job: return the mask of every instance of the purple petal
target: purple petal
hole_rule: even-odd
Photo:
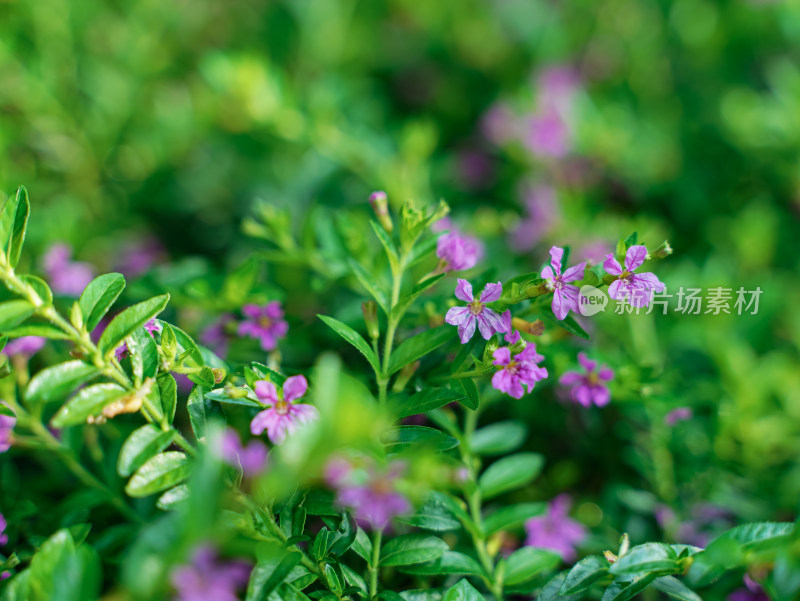
[[[642,245],[635,245],[630,247],[627,251],[625,259],[625,266],[628,271],[632,272],[644,263],[647,253],[646,247]]]
[[[572,394],[574,399],[580,404],[585,407],[591,407],[591,400],[592,396],[590,387],[586,384],[582,384],[573,389]]]
[[[541,273],[541,277],[546,280],[552,280],[554,279],[556,274],[555,274],[553,270],[550,266],[547,266],[543,268]]]
[[[500,347],[494,351],[493,356],[494,359],[493,364],[496,366],[504,366],[509,364],[511,360],[511,353],[509,347]]]
[[[256,382],[254,389],[257,396],[262,403],[271,405],[278,401],[277,390],[274,383],[265,380],[261,380]]]
[[[627,295],[627,290],[624,285],[624,280],[616,280],[610,284],[608,292],[610,298],[617,300],[623,300]]]
[[[558,289],[553,292],[554,294],[551,307],[554,314],[557,319],[562,320],[566,317],[569,312],[571,305],[567,296],[563,291]]]
[[[656,292],[663,292],[666,287],[658,278],[655,274],[648,272],[633,275],[631,278],[636,286],[652,289]]]
[[[568,371],[563,374],[559,380],[559,384],[563,386],[571,386],[575,385],[584,381],[584,375],[576,371]]]
[[[518,330],[514,330],[513,332],[509,332],[504,336],[504,340],[510,345],[516,344],[522,338]]]
[[[512,328],[512,318],[510,310],[506,310],[501,316],[503,324],[503,329],[498,331],[510,333]],[[505,341],[510,342],[507,337]],[[519,340],[519,335],[515,341]]]
[[[589,359],[585,353],[581,352],[577,356],[579,364],[588,372],[594,371],[597,365],[597,361]]]
[[[266,423],[268,437],[273,444],[278,445],[282,444],[286,437],[287,433],[294,429],[291,417],[288,414],[284,415],[280,415],[273,411],[274,417]]]
[[[274,336],[270,330],[262,330],[258,336],[260,342],[260,346],[264,351],[268,352],[273,350],[277,347],[277,342]]]
[[[291,402],[302,397],[306,393],[308,386],[305,376],[301,375],[288,377],[283,386],[284,401]]]
[[[529,362],[538,363],[544,360],[544,356],[541,355],[536,352],[536,343],[529,343],[522,352],[516,355],[516,359],[518,362],[523,361]]]
[[[561,274],[561,269],[563,257],[564,249],[553,245],[549,252],[551,259],[550,263],[556,275]]]
[[[496,389],[509,395],[519,400],[524,394],[524,390],[518,377],[514,376],[504,369],[502,369],[494,374],[492,381],[492,386]]]
[[[608,367],[604,365],[599,369],[598,375],[601,380],[608,381],[612,380],[614,377],[614,372]]]
[[[261,307],[255,304],[247,304],[242,307],[242,313],[246,316],[252,319],[258,319],[262,317],[262,311]]]
[[[279,301],[270,301],[262,310],[263,315],[273,320],[280,319],[284,314]]]
[[[472,287],[470,283],[463,279],[457,279],[458,283],[455,291],[455,295],[458,299],[468,303],[474,300]]]
[[[500,282],[495,283],[488,283],[485,287],[480,297],[480,301],[484,303],[492,302],[498,300],[502,294],[502,283]]]
[[[279,415],[271,408],[260,412],[251,420],[251,431],[253,435],[258,436],[262,434],[264,430],[269,428],[270,425]]]
[[[582,262],[566,270],[562,275],[562,282],[570,282],[582,279],[584,274],[586,262]]]
[[[592,399],[597,407],[602,407],[608,404],[610,400],[610,392],[608,388],[602,385],[596,385],[592,387]]]
[[[463,322],[458,327],[458,334],[463,345],[470,340],[474,334],[476,329],[477,323],[476,317],[470,314],[468,319]]]
[[[290,410],[290,414],[295,421],[299,424],[307,424],[320,418],[319,412],[316,407],[308,404],[294,404]]]
[[[606,259],[603,264],[603,268],[608,274],[615,275],[620,275],[623,271],[621,266],[617,260],[614,257],[612,253],[606,254]]]
[[[478,317],[484,317],[495,333],[496,332],[501,333],[506,333],[510,328],[510,319],[506,321],[505,317],[500,315],[491,309],[485,308]]]
[[[460,325],[471,316],[471,313],[469,307],[453,307],[446,312],[445,321],[451,325]]]
[[[486,314],[488,310],[484,309],[477,317],[477,324],[481,335],[484,339],[489,340],[494,334],[496,332]]]

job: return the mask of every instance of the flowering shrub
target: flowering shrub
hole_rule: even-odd
[[[501,261],[481,263],[482,243],[440,223],[449,207],[405,202],[396,213],[383,192],[369,197],[376,219],[369,219],[366,203],[340,215],[341,222],[363,224],[371,236],[354,242],[350,225],[334,235],[339,245],[358,242],[341,265],[326,233],[295,241],[287,217],[265,212],[259,226],[272,247],[229,272],[214,293],[219,298],[202,337],[208,348],[174,323],[169,293],[123,303],[126,278],[117,272],[91,278],[92,267],[72,262],[64,247],[48,254],[45,269],[58,286],[19,270],[31,207],[24,187],[0,211],[0,280],[8,291],[0,306],[3,355],[0,449],[19,469],[4,469],[0,522],[0,599],[95,599],[107,594],[127,599],[233,600],[296,599],[470,600],[515,598],[628,600],[646,589],[693,601],[700,590],[750,570],[740,595],[761,595],[763,586],[787,599],[798,592],[790,550],[795,540],[793,523],[767,522],[737,525],[704,540],[648,541],[638,532],[623,533],[611,548],[599,505],[585,508],[583,522],[570,514],[573,501],[558,482],[547,482],[549,458],[529,445],[522,406],[533,423],[547,411],[555,390],[579,419],[593,419],[617,398],[646,390],[627,366],[599,364],[605,349],[594,345],[581,305],[600,289],[629,307],[648,307],[665,286],[656,274],[669,245],[640,244],[636,233],[619,242],[600,264],[585,259],[569,267],[569,246],[553,246],[537,273],[507,273]],[[259,258],[317,271],[313,309],[326,313],[304,321],[309,309],[280,300],[280,288],[259,283]],[[529,143],[538,153],[561,154],[562,144],[544,139],[560,129],[540,121],[563,118],[573,83],[566,75],[550,74],[553,98],[542,100]],[[691,409],[679,406],[652,421],[659,434],[692,417]],[[652,469],[661,477],[667,449],[655,439]],[[70,494],[62,500],[48,494],[48,487],[65,478]],[[477,296],[470,282],[485,284]],[[47,356],[34,370],[35,354]]]

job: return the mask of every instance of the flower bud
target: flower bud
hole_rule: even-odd
[[[663,259],[672,254],[673,250],[671,246],[668,241],[664,241],[656,250],[651,253],[652,258],[657,259]]]
[[[544,323],[542,320],[538,319],[533,322],[529,322],[520,318],[514,317],[516,318],[512,318],[512,328],[531,335],[538,336],[542,335],[545,329]]]
[[[388,232],[393,232],[393,225],[388,208],[388,198],[386,192],[382,191],[374,191],[369,197],[369,201],[378,220],[382,227]]]
[[[215,383],[218,384],[225,380],[227,374],[225,369],[221,368],[212,368],[212,371],[214,378]]]
[[[377,312],[377,305],[375,301],[372,300],[362,303],[362,310],[368,334],[371,339],[377,340],[380,335],[380,331]]]

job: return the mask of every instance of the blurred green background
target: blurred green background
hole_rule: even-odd
[[[210,280],[265,244],[242,232],[264,236],[253,216],[286,209],[297,224],[310,213],[324,226],[346,206],[360,207],[373,189],[386,189],[395,208],[407,197],[430,203],[444,197],[462,228],[486,241],[488,259],[506,278],[539,267],[552,243],[608,249],[634,230],[652,249],[667,237],[676,252],[657,272],[668,287],[763,289],[756,316],[654,315],[627,320],[608,314],[596,321],[596,351],[622,375],[612,408],[586,417],[520,405],[512,411],[529,416],[532,446],[548,455],[551,466],[542,496],[570,487],[600,503],[639,542],[652,534],[657,503],[669,503],[687,521],[703,502],[724,507],[728,521],[794,517],[800,492],[800,327],[798,266],[800,201],[800,2],[587,0],[556,2],[533,0],[386,1],[306,0],[213,2],[9,0],[0,3],[0,188],[8,192],[25,183],[34,203],[25,265],[36,273],[49,244],[68,241],[79,259],[113,270],[132,246],[154,240],[162,266],[142,278],[143,289],[169,289],[188,321],[200,281]],[[556,66],[575,77],[565,118],[569,148],[553,157],[532,152],[525,140],[544,94],[542,74]],[[308,289],[325,290],[324,276],[276,268],[267,277],[286,296],[289,316],[309,325],[325,299],[309,300]],[[663,414],[679,406],[691,406],[696,417],[672,429],[663,427]],[[552,349],[560,372],[574,364],[574,348]],[[577,509],[586,522],[602,523],[597,506],[587,502]],[[297,362],[312,363],[314,344],[298,342]],[[337,222],[355,246],[364,234]],[[546,190],[552,201],[531,201],[532,189]],[[565,426],[582,436],[562,436]]]

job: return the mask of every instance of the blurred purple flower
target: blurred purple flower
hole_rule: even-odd
[[[608,252],[609,245],[604,240],[593,240],[585,243],[576,249],[575,254],[576,256],[585,260],[591,264],[595,264],[602,263]]]
[[[578,556],[575,547],[585,539],[587,532],[583,525],[567,516],[571,505],[571,497],[566,494],[561,494],[550,502],[546,515],[528,520],[525,524],[527,535],[525,545],[547,549],[557,552],[565,562],[571,563]]]
[[[687,407],[680,407],[670,411],[664,418],[664,423],[669,426],[675,426],[680,421],[691,419],[693,416],[693,412],[691,408]]]
[[[94,267],[88,263],[71,261],[72,249],[67,245],[60,242],[50,247],[44,257],[43,268],[48,278],[50,287],[55,293],[67,296],[78,297],[94,277]]]
[[[462,234],[453,228],[451,231],[440,236],[437,242],[437,257],[444,263],[443,267],[444,271],[462,271],[474,267],[483,255],[483,245],[478,239]]]
[[[242,444],[238,432],[232,428],[227,428],[223,433],[219,442],[219,449],[220,457],[227,463],[236,468],[240,468],[246,477],[253,477],[263,472],[267,464],[268,458],[268,452],[266,446],[259,440],[252,440],[246,446]]]
[[[288,324],[283,318],[284,314],[279,301],[273,301],[261,306],[251,304],[245,305],[242,309],[243,314],[249,319],[239,323],[238,334],[259,340],[261,347],[264,351],[271,351],[276,348],[278,339],[285,337],[288,331]]]
[[[337,502],[353,511],[356,521],[363,527],[383,531],[394,517],[409,513],[412,507],[407,498],[397,491],[396,482],[402,475],[407,467],[401,462],[392,462],[385,471],[378,471],[373,464],[368,465],[365,470],[355,470],[346,460],[335,458],[326,467],[325,476],[328,484],[337,490]]]
[[[609,286],[609,296],[613,299],[622,301],[626,300],[634,307],[643,307],[649,305],[653,291],[662,293],[665,289],[665,285],[652,273],[634,273],[635,270],[643,264],[647,257],[647,248],[642,245],[634,245],[627,250],[624,271],[612,253],[607,254],[603,267],[608,274],[618,276],[618,279]]]
[[[580,77],[576,70],[566,65],[552,65],[542,70],[537,77],[536,85],[538,90],[538,103],[540,107],[553,106],[560,108],[566,108],[573,100],[575,93],[580,89]]]
[[[660,503],[655,510],[656,521],[663,530],[676,542],[694,545],[700,547],[705,547],[714,535],[718,534],[732,527],[734,522],[730,511],[722,507],[709,503],[694,504],[690,510],[691,519],[681,520],[672,508]]]
[[[471,284],[463,279],[458,279],[455,295],[458,299],[468,303],[468,307],[454,307],[448,310],[444,320],[449,324],[458,326],[458,334],[463,345],[472,338],[477,325],[483,338],[488,340],[496,333],[507,333],[510,329],[510,310],[502,316],[493,310],[486,308],[485,303],[492,302],[498,300],[502,293],[502,286],[500,282],[487,284],[481,294],[480,299],[474,299]]]
[[[563,386],[570,388],[570,399],[585,407],[589,407],[593,404],[599,407],[607,405],[610,400],[610,391],[604,383],[613,379],[614,373],[611,369],[604,365],[596,372],[597,361],[588,359],[585,353],[581,352],[578,355],[578,361],[587,373],[568,371],[561,376],[559,383]]]
[[[476,150],[463,150],[457,154],[457,182],[464,184],[463,188],[470,189],[482,189],[486,187],[491,183],[493,172],[493,165],[489,156],[484,152]]]
[[[503,104],[497,103],[492,106],[483,116],[481,122],[481,129],[484,136],[492,142],[498,145],[504,145],[517,137],[519,127],[517,119],[512,112],[509,107]]]
[[[5,533],[6,527],[7,529],[7,524],[6,520],[2,514],[0,514],[0,546],[6,545],[8,541],[8,537]]]
[[[731,593],[727,598],[728,601],[770,601],[770,598],[759,584],[752,580],[749,575],[745,574],[743,578],[744,586]]]
[[[544,360],[543,356],[536,353],[535,344],[529,342],[524,350],[511,358],[511,353],[509,347],[501,347],[494,351],[493,355],[494,359],[493,364],[502,368],[493,375],[492,386],[496,389],[518,399],[533,390],[535,383],[547,377],[548,373],[545,367],[541,367],[537,364]]]
[[[120,255],[117,261],[116,269],[128,279],[134,278],[141,275],[157,264],[164,262],[166,258],[165,248],[159,239],[152,235],[148,235],[139,239],[129,242],[120,249]]]
[[[531,115],[528,120],[525,144],[534,155],[545,157],[558,158],[564,158],[569,152],[571,144],[571,133],[564,118],[555,109],[549,108]]]
[[[4,580],[10,578],[12,574],[10,573],[12,572],[5,571],[1,573],[0,574],[0,580]]]
[[[204,546],[196,550],[189,564],[179,566],[172,571],[171,582],[177,592],[176,601],[238,601],[237,590],[245,588],[250,576],[251,566],[243,561],[233,561],[223,562],[218,559],[216,551],[212,547]]]
[[[319,419],[319,413],[315,406],[304,404],[297,404],[293,402],[304,396],[307,390],[307,380],[303,375],[288,377],[284,384],[280,398],[274,383],[264,380],[255,383],[255,392],[261,402],[269,407],[256,415],[251,422],[251,432],[257,436],[266,430],[269,438],[273,444],[280,444],[285,440],[287,433],[291,433],[296,430],[297,426]]]
[[[0,414],[0,453],[6,452],[11,446],[11,440],[13,429],[17,421],[16,417],[13,417]]]
[[[527,215],[520,221],[510,236],[510,245],[519,252],[532,249],[554,226],[558,218],[558,212],[556,192],[551,186],[542,185],[526,186],[523,194],[525,207]]]
[[[454,225],[450,217],[443,217],[431,224],[431,230],[434,232],[442,232],[453,229]]]
[[[223,314],[202,332],[200,338],[201,342],[212,350],[218,356],[224,359],[227,354],[231,337],[228,333],[228,326],[236,320],[232,314]]]
[[[9,341],[2,352],[8,356],[20,356],[29,358],[40,351],[46,343],[47,338],[36,336],[23,336]]]
[[[542,270],[541,275],[547,282],[547,287],[553,291],[552,309],[556,319],[563,320],[571,310],[578,313],[578,301],[579,291],[578,287],[568,283],[583,279],[585,262],[580,263],[561,273],[561,266],[564,252],[562,248],[555,246],[550,248],[551,263]]]

